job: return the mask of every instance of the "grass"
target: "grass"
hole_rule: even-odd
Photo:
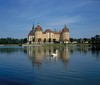
[[[55,46],[59,47],[60,46],[64,46],[64,44],[44,44],[44,46]]]

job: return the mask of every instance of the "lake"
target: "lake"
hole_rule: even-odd
[[[11,46],[0,46],[0,85],[100,85],[100,51],[91,50],[91,49],[86,47],[82,48],[68,47],[67,46],[63,47],[43,46],[33,47],[29,47]],[[52,56],[51,54],[56,52],[58,49],[57,56]]]

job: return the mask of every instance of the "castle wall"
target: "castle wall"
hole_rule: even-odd
[[[43,40],[42,36],[43,38],[42,31],[36,31],[35,34],[35,41],[38,42],[40,38],[40,42],[41,41]]]
[[[54,40],[55,38],[57,42],[58,40],[59,42],[60,38],[61,35],[57,33],[55,34],[54,35]]]
[[[52,42],[54,38],[54,33],[49,33],[48,31],[45,35],[46,42],[47,40],[48,42],[50,38]]]
[[[44,32],[43,32],[41,27],[39,25],[35,28],[34,32],[32,31],[33,32],[29,34],[28,39],[29,42],[33,43],[33,40],[34,42],[35,43],[39,43],[48,42],[59,41],[63,41],[61,42],[65,41],[66,42],[67,41],[68,42],[70,35],[69,36],[69,31],[66,27],[66,25],[62,30],[62,32],[54,32],[50,30],[49,29]],[[34,40],[32,39],[36,39]]]
[[[33,36],[28,36],[28,41],[32,41],[33,40]]]
[[[62,32],[62,40],[67,40],[65,39],[69,40],[69,33],[68,32],[64,32],[63,34]]]

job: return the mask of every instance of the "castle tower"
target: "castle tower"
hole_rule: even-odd
[[[32,29],[33,32],[35,30],[34,26],[34,22],[33,24]]]
[[[28,43],[31,44],[34,42],[34,36],[35,38],[34,33],[34,25],[33,23],[32,30],[29,32],[28,37]]]
[[[62,30],[62,40],[64,43],[68,43],[69,41],[69,30],[66,25],[65,25],[63,29]]]
[[[42,36],[43,30],[42,32],[42,27],[38,24],[36,28],[35,29],[35,40],[36,42],[40,42],[44,40],[42,40]]]
[[[29,32],[28,37],[28,43],[31,44],[38,44],[48,42],[46,43],[50,42],[48,43],[54,43],[52,42],[56,43],[54,42],[59,43],[57,42],[61,43],[61,42],[65,43],[69,43],[69,38],[70,36],[69,33],[70,35],[69,31],[69,30],[65,24],[64,29],[63,27],[62,31],[59,32],[55,31],[50,31],[52,30],[48,29],[47,30],[43,32],[42,28],[39,23],[34,29],[34,25],[33,23],[32,30]]]

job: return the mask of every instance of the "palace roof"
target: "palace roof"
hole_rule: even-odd
[[[49,29],[48,29],[44,32],[46,33],[47,32],[51,33],[54,32]]]
[[[64,32],[69,32],[69,30],[65,24],[65,26],[62,30],[62,34]]]
[[[42,31],[42,27],[40,25],[37,25],[36,29],[35,27],[35,31]]]
[[[27,35],[34,35],[34,32],[33,31],[29,31],[31,32]]]
[[[42,33],[51,33],[58,34],[62,34],[64,32],[69,32],[69,30],[66,25],[65,25],[63,29],[61,30],[63,31],[56,32],[58,31],[53,31],[49,29],[48,29],[44,32]],[[42,31],[42,27],[38,24],[35,29],[34,32],[32,29],[28,35],[35,35],[35,31]]]

